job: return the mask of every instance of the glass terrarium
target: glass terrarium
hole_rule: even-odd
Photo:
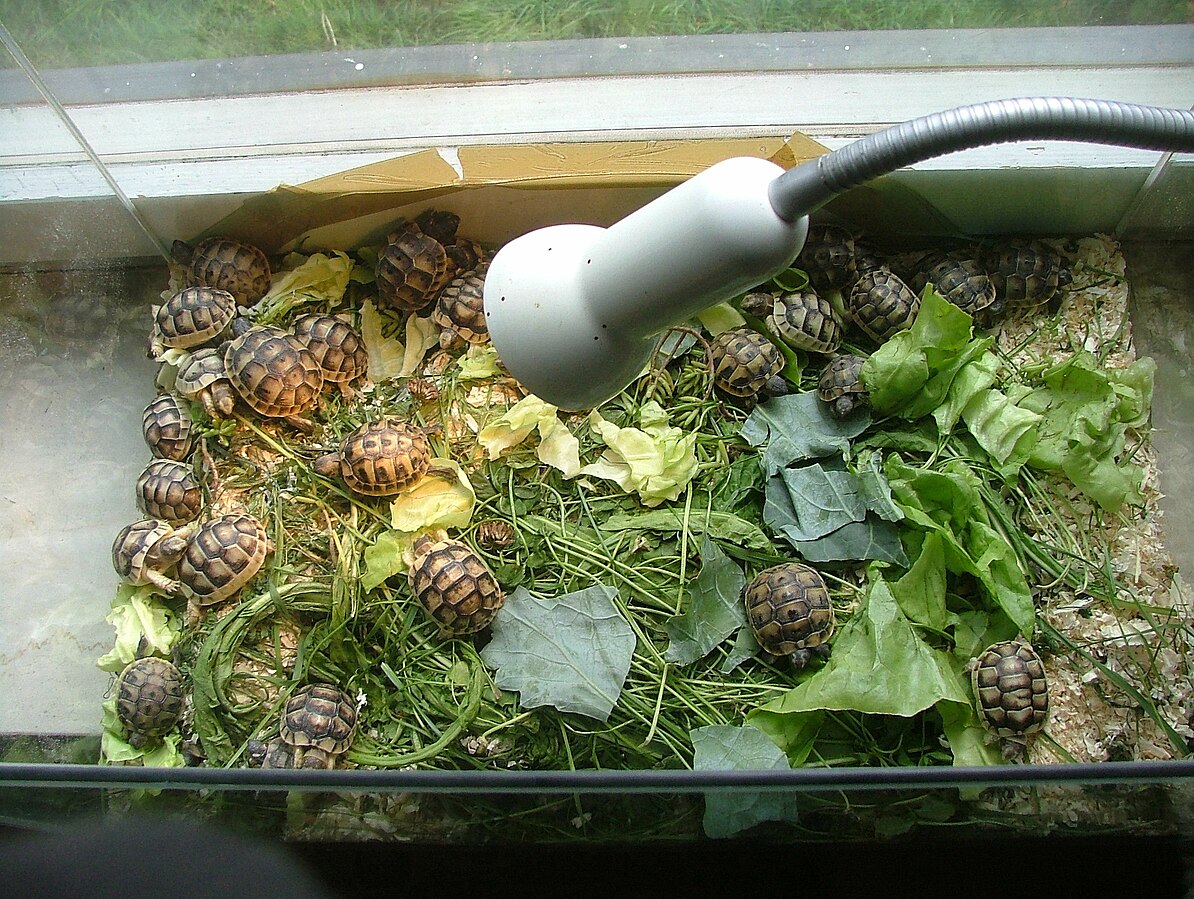
[[[844,194],[813,215],[815,237],[788,269],[671,330],[626,390],[592,410],[559,409],[522,390],[487,337],[481,300],[487,260],[513,237],[564,221],[608,226],[721,159],[751,155],[789,168],[893,123],[965,103],[1022,95],[1087,96],[1186,109],[1194,79],[1193,32],[1181,3],[1143,21],[1027,20],[1021,29],[907,20],[860,32],[855,21],[743,19],[749,26],[622,15],[529,35],[441,8],[439,22],[371,45],[326,3],[314,39],[276,20],[273,45],[229,42],[216,51],[85,58],[34,10],[0,12],[33,63],[0,71],[2,169],[0,539],[0,798],[6,823],[33,828],[99,812],[182,811],[251,831],[305,841],[672,843],[724,839],[887,841],[909,833],[1174,835],[1186,828],[1192,679],[1188,593],[1181,577],[1194,537],[1180,510],[1189,498],[1190,155],[1051,141],[999,144],[915,164]],[[216,311],[199,269],[252,268],[263,252],[269,282]],[[878,329],[864,283],[892,278],[912,297]],[[821,373],[839,355],[861,357],[848,385]],[[990,681],[996,645],[1019,682]],[[1036,695],[1035,714],[986,715]],[[201,351],[217,359],[213,370],[187,374]],[[962,287],[946,260],[974,262]],[[234,534],[215,525],[239,517],[255,524]],[[160,458],[167,483],[145,486]],[[241,39],[264,25],[248,12]]]

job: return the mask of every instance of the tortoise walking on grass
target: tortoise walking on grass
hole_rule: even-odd
[[[257,519],[246,513],[231,513],[203,523],[189,540],[186,550],[178,564],[178,579],[191,605],[196,609],[223,601],[238,592],[256,576],[271,548],[265,529]]]
[[[358,721],[358,711],[348,693],[331,684],[316,683],[300,688],[288,699],[283,713],[280,731],[280,740],[284,747],[290,747],[293,753],[289,767],[302,768],[308,767],[331,768],[336,758],[348,750],[355,735]],[[267,744],[265,767],[284,767],[285,751],[282,747],[271,747]]]
[[[396,494],[417,481],[431,469],[431,446],[423,429],[394,418],[387,418],[376,422],[367,422],[346,435],[337,450],[318,457],[312,464],[314,471],[325,477],[341,476],[353,491],[370,496],[383,496]]]
[[[312,352],[322,371],[324,380],[335,385],[345,400],[351,400],[355,394],[350,384],[366,375],[368,367],[368,354],[361,336],[352,326],[346,315],[308,314],[299,317],[292,322],[291,331]]]
[[[502,589],[480,556],[465,543],[442,536],[437,539],[425,534],[416,540],[408,559],[408,577],[411,589],[438,626],[442,637],[460,636],[474,633],[489,625],[506,599]]]
[[[1042,661],[1032,646],[1023,638],[992,644],[970,663],[971,684],[980,717],[993,735],[1004,739],[1004,755],[1010,759],[1022,751],[1026,737],[1040,730],[1047,720],[1049,709],[1048,686]]]
[[[207,414],[213,418],[232,416],[238,395],[227,375],[222,354],[218,349],[204,348],[192,352],[179,364],[175,381],[175,388],[182,396],[199,401]]]
[[[804,668],[814,655],[827,656],[834,627],[834,614],[828,590],[820,574],[810,566],[797,562],[787,562],[765,569],[742,588],[741,595],[752,630],[762,649],[768,654],[779,657],[789,656],[792,665],[798,670]]]
[[[232,385],[249,406],[263,416],[281,418],[307,434],[314,430],[314,424],[301,415],[315,407],[325,379],[319,361],[306,344],[293,334],[273,326],[256,326],[230,342],[224,352],[225,373]]]
[[[752,329],[745,327],[739,327],[722,332],[710,341],[715,386],[726,394],[751,405],[761,396],[781,395],[788,392],[787,382],[781,376],[785,363],[782,353],[770,340]]]

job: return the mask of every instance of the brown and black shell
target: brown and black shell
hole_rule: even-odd
[[[186,459],[193,446],[192,422],[189,406],[172,393],[164,393],[156,397],[144,408],[142,422],[144,439],[155,457],[179,461]]]
[[[214,418],[230,416],[235,408],[237,394],[227,375],[222,351],[214,348],[203,348],[192,352],[178,364],[174,388],[182,396],[199,401],[209,415]]]
[[[438,626],[443,637],[472,634],[489,625],[505,600],[504,593],[492,573],[478,554],[464,542],[447,538],[437,539],[424,535],[415,540],[408,570],[409,583],[412,591]]]
[[[376,282],[379,306],[401,313],[415,313],[429,305],[446,283],[449,272],[448,256],[444,245],[421,229],[417,223],[410,222],[387,236],[387,241],[379,253],[376,269]]]
[[[827,223],[812,223],[803,247],[793,265],[806,273],[813,288],[821,294],[835,290],[845,291],[857,276],[857,263],[854,238],[846,228]]]
[[[1071,283],[1072,275],[1068,262],[1063,255],[1041,240],[1011,240],[995,244],[984,256],[983,261],[994,285],[999,303],[1010,311],[1021,308],[1036,308],[1047,304],[1055,310],[1060,303],[1060,292]]]
[[[233,294],[223,290],[204,286],[192,286],[178,291],[160,305],[152,308],[153,321],[148,355],[158,359],[168,348],[189,349],[205,345],[220,337],[236,317],[237,307]]]
[[[317,404],[324,380],[323,372],[313,352],[295,335],[273,326],[255,326],[228,344],[224,354],[225,371],[234,388],[250,407],[263,416],[283,418],[306,429],[311,426],[297,417]]]
[[[202,490],[188,463],[166,459],[154,459],[143,469],[136,482],[136,497],[138,506],[148,517],[165,520],[173,526],[195,520],[202,510],[203,502]]]
[[[312,313],[300,316],[293,321],[291,330],[313,353],[323,373],[324,380],[335,384],[346,400],[353,397],[352,382],[367,375],[368,366],[368,354],[363,341],[346,316],[340,315]]]
[[[869,404],[869,394],[861,375],[865,357],[853,354],[842,354],[831,359],[822,369],[816,390],[817,397],[827,404],[832,415],[837,418],[844,418]]]
[[[257,519],[247,513],[231,513],[204,522],[188,542],[186,550],[179,562],[177,575],[186,596],[196,606],[212,605],[232,596],[245,586],[260,570],[270,549],[265,529]]]
[[[871,270],[860,276],[849,293],[848,310],[852,321],[873,340],[882,343],[900,331],[912,326],[920,307],[919,297],[899,276],[887,269]]]
[[[252,245],[225,237],[212,237],[200,241],[192,247],[181,241],[175,241],[171,251],[175,260],[186,266],[185,281],[188,286],[205,286],[225,290],[234,297],[236,304],[243,307],[254,305],[268,292],[272,281],[270,264],[264,252]]]
[[[919,260],[916,273],[910,283],[919,295],[927,283],[933,283],[935,291],[948,301],[973,317],[992,306],[996,300],[995,286],[981,262],[976,256],[953,252],[936,251]]]
[[[785,562],[764,570],[742,588],[741,597],[745,605],[748,620],[759,644],[764,651],[776,656],[790,656],[793,666],[800,668],[807,664],[813,654],[826,655],[834,626],[834,613],[828,590],[820,574],[810,566],[799,562]]]
[[[182,711],[184,699],[184,688],[182,675],[172,663],[158,657],[145,657],[133,661],[122,670],[117,679],[115,708],[117,716],[128,732],[128,742],[136,748],[156,743],[174,728]]]
[[[480,344],[488,340],[488,328],[483,307],[484,273],[484,269],[466,273],[452,280],[438,295],[431,317],[433,322],[441,328],[439,341],[442,349],[457,349],[466,344]]]
[[[296,690],[289,698],[283,711],[280,729],[280,738],[286,744],[299,750],[315,749],[333,756],[347,752],[355,735],[358,722],[358,711],[349,694],[332,684],[313,683]],[[301,759],[295,760],[301,767]]]
[[[186,549],[188,539],[197,526],[193,524],[177,530],[168,522],[153,517],[133,522],[120,530],[112,545],[112,560],[114,569],[121,579],[133,585],[152,585],[162,592],[172,596],[181,590],[179,583],[165,574],[175,566]]]
[[[325,477],[341,476],[353,491],[371,496],[395,495],[422,477],[430,469],[432,455],[431,446],[423,429],[396,418],[387,418],[374,422],[364,423],[345,436],[338,449],[314,460],[313,469]]]
[[[710,340],[715,386],[732,397],[752,399],[760,395],[777,395],[787,392],[786,383],[781,376],[786,361],[777,346],[763,335],[748,327],[738,327],[722,332]]]
[[[764,318],[774,335],[794,349],[823,354],[833,353],[841,343],[844,329],[839,315],[829,300],[820,296],[815,290],[809,288],[802,291],[790,292],[776,296],[763,292],[749,294],[742,300],[742,311]]]
[[[980,717],[991,731],[1001,737],[1021,737],[1040,730],[1048,717],[1049,707],[1048,686],[1042,661],[1031,645],[1023,639],[995,643],[986,649],[971,663],[972,687]]]

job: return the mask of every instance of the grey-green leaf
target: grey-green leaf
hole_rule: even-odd
[[[784,752],[764,734],[755,728],[712,725],[693,729],[690,734],[694,750],[693,770],[789,770],[789,764]],[[721,790],[705,794],[704,831],[709,838],[726,838],[765,821],[793,821],[798,819],[796,796],[786,792],[765,792],[738,790]]]
[[[812,391],[773,398],[757,406],[742,426],[740,435],[753,446],[766,445],[762,459],[764,470],[768,476],[791,463],[829,456],[842,455],[847,451],[850,439],[861,433],[869,426],[871,419],[869,411],[864,410],[844,420],[835,419]]]
[[[629,670],[636,640],[615,601],[618,592],[610,587],[599,585],[545,600],[534,596],[520,586],[511,594],[493,624],[493,640],[481,651],[482,660],[497,672],[494,681],[500,689],[519,691],[522,708],[550,705],[562,711],[580,713],[604,722],[617,702]]]
[[[688,589],[688,606],[684,613],[669,620],[666,627],[670,642],[665,653],[665,660],[681,665],[689,664],[704,656],[746,623],[745,609],[740,599],[740,592],[745,583],[745,578],[740,568],[706,537],[701,546],[702,567],[699,574]]]
[[[909,562],[901,541],[897,525],[869,514],[864,521],[850,523],[825,536],[813,541],[790,541],[798,553],[808,562],[859,561],[867,560],[887,562],[903,567],[907,566]]]

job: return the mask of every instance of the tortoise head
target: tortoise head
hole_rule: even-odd
[[[343,457],[341,451],[337,450],[317,457],[312,463],[311,468],[318,474],[324,477],[332,478],[342,474],[343,470]]]
[[[771,313],[774,303],[774,297],[769,293],[762,291],[755,291],[745,295],[740,304],[741,311],[746,314],[764,318]]]

